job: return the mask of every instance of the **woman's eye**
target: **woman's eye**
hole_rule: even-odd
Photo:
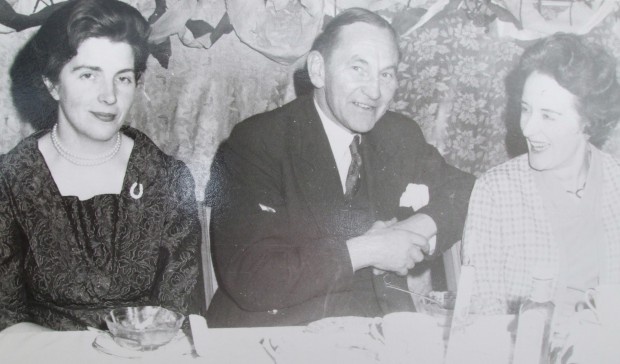
[[[362,71],[362,68],[359,66],[352,66],[352,69],[358,72]]]
[[[80,78],[83,79],[89,80],[93,78],[94,78],[94,74],[92,73],[84,73],[80,75]]]
[[[382,72],[382,77],[388,79],[390,79],[394,78],[394,74],[390,72],[384,72],[383,74]]]
[[[121,76],[118,78],[121,83],[126,84],[133,84],[134,82],[134,81],[133,77],[129,76]]]
[[[543,113],[542,116],[543,120],[547,120],[551,121],[555,120],[555,117],[552,115],[545,113]]]

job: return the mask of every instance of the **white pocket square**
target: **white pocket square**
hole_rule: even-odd
[[[402,207],[409,207],[413,208],[414,212],[427,205],[430,199],[428,186],[421,184],[415,184],[411,183],[406,187],[406,191],[401,195],[399,206]]]
[[[259,202],[259,206],[262,211],[264,211],[272,213],[276,213],[276,210],[274,208],[264,205],[260,203]]]

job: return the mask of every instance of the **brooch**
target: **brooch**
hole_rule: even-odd
[[[131,187],[130,190],[130,195],[133,199],[137,199],[136,200],[141,198],[143,194],[143,186],[141,183],[139,184],[136,182],[134,182]],[[136,189],[138,189],[138,192],[136,192]]]

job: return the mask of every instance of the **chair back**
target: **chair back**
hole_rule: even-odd
[[[214,270],[211,252],[211,246],[209,226],[210,219],[211,207],[207,206],[203,202],[199,202],[199,217],[201,222],[202,234],[201,254],[202,258],[202,269],[204,281],[205,304],[208,309],[209,305],[218,286]]]
[[[458,287],[458,283],[461,269],[462,259],[462,242],[459,240],[449,249],[443,253],[443,260],[446,278],[446,282],[448,291],[456,292]]]

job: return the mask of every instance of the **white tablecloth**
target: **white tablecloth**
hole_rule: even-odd
[[[200,338],[198,355],[187,345],[185,349],[186,354],[163,350],[152,352],[142,358],[129,359],[112,356],[101,352],[93,347],[93,342],[100,333],[91,331],[48,332],[16,332],[11,330],[0,332],[0,364],[59,364],[156,363],[184,364],[207,363],[241,364],[245,363],[258,364],[275,364],[261,343],[263,339],[282,347],[275,351],[282,355],[278,358],[278,364],[298,364],[299,355],[303,355],[303,363],[313,363],[312,356],[316,359],[323,358],[318,362],[327,363],[321,353],[326,354],[324,339],[330,335],[336,341],[340,340],[336,334],[330,333],[329,328],[324,332],[319,334],[321,340],[303,333],[306,327],[243,328],[235,329],[208,329],[204,325]],[[513,316],[478,317],[468,328],[459,356],[459,363],[509,363],[513,344],[509,327],[514,324],[514,315]],[[575,345],[574,360],[579,363],[616,363],[620,353],[620,345],[606,343],[600,326],[585,320],[580,320],[574,330],[576,334],[569,341],[568,345]],[[357,321],[347,321],[346,330],[353,335],[363,331],[355,322],[364,324],[366,319],[359,317]],[[362,361],[343,360],[337,364],[361,363]],[[601,349],[606,347],[613,350],[613,355],[606,354]],[[616,342],[620,338],[616,335],[612,335]]]
[[[87,331],[24,333],[0,333],[0,364],[69,364],[73,363],[88,364],[127,363],[168,363],[172,364],[217,363],[234,363],[273,364],[273,360],[269,357],[260,344],[260,340],[265,337],[285,337],[293,333],[300,333],[304,327],[282,327],[278,328],[208,329],[205,343],[208,354],[204,357],[193,355],[178,355],[153,353],[141,359],[129,359],[121,358],[102,353],[93,347],[92,343],[99,333]]]

